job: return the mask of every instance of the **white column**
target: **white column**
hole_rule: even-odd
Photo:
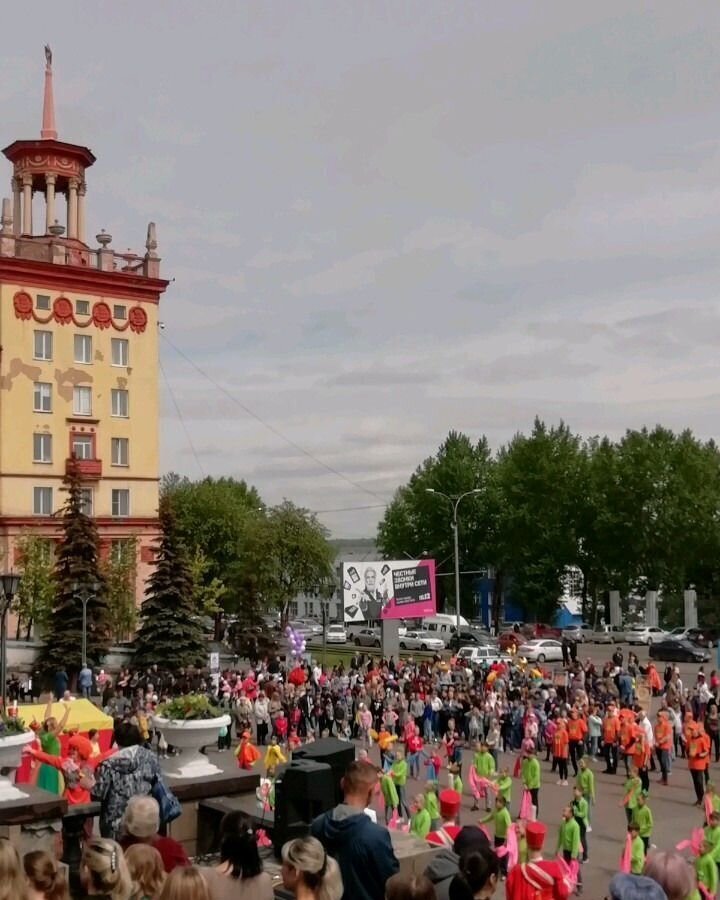
[[[609,610],[610,624],[620,626],[622,623],[620,592],[616,590],[611,590],[609,593]]]
[[[84,181],[80,183],[78,190],[77,211],[77,236],[80,241],[85,243],[85,206],[86,184]]]
[[[76,239],[77,235],[78,189],[78,180],[73,178],[69,180],[69,185],[67,217],[67,237],[71,239]]]
[[[23,216],[22,233],[28,235],[32,235],[33,231],[32,214],[32,176],[28,174],[23,176],[22,180],[23,188]]]
[[[698,627],[697,605],[697,595],[695,589],[689,589],[684,591],[684,626],[687,628],[694,628]]]
[[[55,193],[56,175],[53,173],[46,173],[46,234],[50,234],[50,227],[54,224],[55,214]]]
[[[13,204],[13,233],[17,236],[19,236],[21,232],[21,226],[22,192],[20,179],[13,177],[12,180]]]
[[[645,625],[650,626],[658,626],[658,618],[657,603],[658,591],[648,590],[647,589],[645,597]]]

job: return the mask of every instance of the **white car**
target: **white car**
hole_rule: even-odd
[[[322,624],[313,619],[307,618],[299,618],[290,622],[291,627],[295,628],[296,631],[306,632],[315,635],[321,635],[323,631]]]
[[[463,664],[467,667],[483,665],[489,666],[496,662],[501,662],[509,665],[513,663],[512,657],[505,653],[497,649],[488,647],[468,646],[460,648],[457,655],[458,662]]]
[[[525,658],[528,662],[562,661],[562,646],[559,641],[551,639],[535,639],[521,645],[518,651],[518,655]]]
[[[628,644],[641,644],[650,645],[667,639],[668,635],[665,631],[657,626],[634,626],[627,629],[626,636]]]
[[[561,636],[562,638],[566,638],[578,642],[592,641],[593,627],[585,623],[582,623],[578,625],[569,625],[562,629]]]
[[[328,626],[326,634],[326,643],[341,643],[343,644],[347,642],[347,632],[343,624],[335,623]]]
[[[427,632],[421,631],[407,631],[400,639],[399,644],[400,650],[418,650],[425,651],[434,650],[436,651],[443,650],[445,646],[444,640]]]

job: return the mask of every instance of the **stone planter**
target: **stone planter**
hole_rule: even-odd
[[[159,716],[153,716],[153,724],[163,735],[168,744],[181,751],[179,756],[170,758],[164,771],[169,776],[180,778],[199,778],[223,773],[221,769],[211,763],[206,755],[200,754],[200,748],[216,745],[221,728],[230,726],[231,720],[230,716],[226,714],[217,718],[189,720],[172,720]]]
[[[14,734],[4,737],[0,737],[0,803],[29,796],[14,785],[15,771],[21,766],[21,758],[24,748],[35,740],[36,736],[31,730],[20,734]]]

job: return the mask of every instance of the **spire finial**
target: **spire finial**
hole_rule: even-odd
[[[45,49],[46,64],[45,73],[44,95],[41,139],[57,139],[57,133],[55,121],[55,115],[53,85],[52,58],[52,52],[50,46],[46,44]]]

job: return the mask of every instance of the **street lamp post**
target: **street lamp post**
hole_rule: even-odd
[[[76,581],[72,583],[72,588],[74,596],[81,601],[83,610],[82,627],[82,667],[85,668],[87,664],[87,606],[89,601],[96,596],[100,588],[99,582],[93,582],[89,585],[82,585]]]
[[[426,488],[426,492],[432,494],[442,497],[450,503],[453,511],[452,528],[453,528],[454,548],[455,586],[456,628],[456,633],[459,634],[460,630],[461,605],[460,602],[460,573],[459,550],[458,525],[458,508],[461,501],[466,497],[481,493],[481,489],[477,488],[466,492],[456,497],[454,497],[432,488]]]
[[[7,653],[7,617],[13,600],[18,590],[21,579],[19,575],[10,572],[0,576],[0,591],[2,595],[0,611],[1,618],[0,623],[0,694],[2,698],[2,713],[6,713]]]

